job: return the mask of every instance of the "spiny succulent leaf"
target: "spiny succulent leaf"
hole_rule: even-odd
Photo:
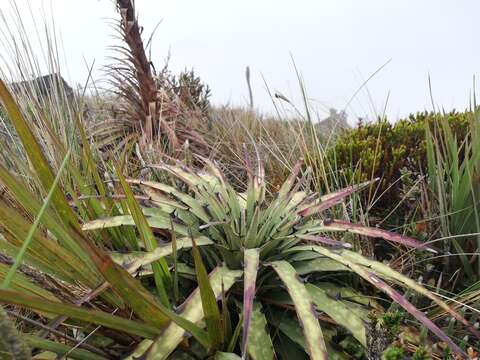
[[[242,345],[242,355],[245,356],[247,348],[248,339],[250,334],[250,324],[252,315],[253,301],[255,294],[255,288],[257,275],[259,264],[259,249],[246,249],[244,253],[244,282],[243,305],[243,322]]]
[[[480,339],[480,332],[461,315],[453,309],[451,307],[432,292],[427,289],[414,280],[402,274],[391,269],[389,266],[377,261],[373,261],[366,258],[357,253],[351,251],[343,250],[342,249],[341,256],[354,262],[370,269],[371,271],[380,276],[385,277],[403,286],[411,289],[428,298],[437,304],[442,309],[468,328],[470,332]]]
[[[267,329],[267,320],[265,316],[262,312],[262,307],[260,302],[254,302],[251,320],[249,327],[251,334],[248,338],[248,355],[254,360],[270,360],[274,359],[274,350],[272,341]]]
[[[208,215],[202,207],[199,201],[188,195],[174,188],[174,187],[157,182],[137,180],[135,179],[129,179],[128,182],[133,184],[137,184],[142,187],[146,186],[160,191],[164,193],[172,196],[181,202],[185,205],[200,219],[204,222],[207,223],[211,221],[210,217]]]
[[[293,267],[286,261],[274,261],[271,265],[285,285],[290,296],[295,306],[298,318],[301,324],[307,344],[307,348],[311,359],[318,360],[323,360],[328,358],[327,352],[322,332],[316,315],[314,306],[309,293],[299,278]]]
[[[117,216],[104,218],[102,219],[98,219],[87,222],[82,226],[82,230],[87,231],[98,230],[102,229],[119,227],[124,226],[135,226],[135,222],[132,215],[119,215]],[[171,226],[169,217],[156,215],[154,216],[147,216],[146,219],[147,222],[150,227],[156,229],[164,229],[168,230]],[[181,235],[186,236],[188,235],[188,228],[184,225],[174,223],[174,230]]]
[[[135,351],[127,359],[132,360],[142,356],[148,350],[147,354],[147,359],[165,359],[173,352],[186,334],[184,329],[173,323],[171,323],[157,340],[153,341],[146,340],[140,343]],[[218,298],[222,291],[222,282],[224,291],[228,291],[237,280],[238,277],[242,275],[242,271],[237,271],[231,270],[225,267],[219,267],[210,273],[209,280],[216,297]],[[179,316],[193,323],[199,323],[204,317],[201,298],[198,287],[181,306]]]
[[[365,322],[360,318],[342,301],[332,298],[322,289],[312,284],[306,284],[306,287],[310,294],[318,310],[322,311],[332,318],[336,323],[344,327],[351,332],[356,339],[364,346],[366,347],[367,344],[366,339],[366,331]]]
[[[299,261],[291,264],[295,267],[297,273],[301,276],[316,272],[330,272],[351,271],[347,267],[337,262],[327,258],[318,258],[316,259]]]
[[[150,264],[159,259],[172,254],[173,252],[172,244],[170,243],[165,245],[157,247],[153,251],[145,252],[115,253],[111,254],[113,260],[117,263],[125,267],[130,272],[134,272],[141,267]],[[176,250],[178,251],[182,249],[191,248],[192,246],[192,238],[181,238],[176,240]],[[194,239],[197,246],[213,245],[212,241],[205,237],[199,237]]]
[[[320,243],[331,247],[338,248],[350,248],[353,246],[349,243],[343,242],[328,238],[323,236],[315,235],[308,235],[300,234],[296,236],[300,239],[305,240],[316,243]]]
[[[419,310],[404,297],[399,293],[374,274],[370,272],[367,272],[369,278],[369,282],[387,294],[395,302],[402,307],[408,312],[412,315],[444,342],[446,342],[453,351],[466,357],[467,356],[460,347],[455,344],[444,332],[429,319],[427,317],[424,313]],[[364,279],[368,280],[367,278]]]
[[[305,217],[322,212],[344,201],[345,198],[362,189],[379,179],[373,179],[375,180],[365,182],[357,185],[350,186],[335,192],[330,193],[321,197],[317,205],[307,207],[299,211],[299,215]]]

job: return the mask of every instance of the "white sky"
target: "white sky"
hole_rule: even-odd
[[[373,117],[382,113],[388,93],[387,113],[392,120],[412,112],[432,109],[428,87],[428,73],[431,77],[435,104],[448,109],[463,109],[468,106],[473,87],[473,77],[480,72],[480,48],[477,44],[479,29],[474,24],[480,14],[480,0],[241,0],[136,0],[137,10],[146,38],[158,22],[162,21],[153,40],[152,59],[161,68],[169,51],[171,55],[170,66],[175,71],[192,67],[212,89],[214,103],[247,104],[247,90],[244,73],[247,65],[251,68],[255,105],[263,111],[273,111],[262,78],[262,74],[270,87],[292,99],[301,107],[300,93],[290,53],[304,78],[309,96],[321,112],[331,107],[342,109],[364,80],[390,59],[389,64],[368,82],[368,94],[365,88],[349,106],[350,121],[354,122],[357,116]],[[107,18],[117,18],[112,0],[30,0],[36,17],[43,5],[47,14],[53,9],[54,18],[63,40],[68,73],[65,77],[72,83],[83,83],[87,73],[84,59],[90,63],[95,60],[97,77],[101,75],[100,67],[108,63],[107,57],[113,31],[107,23]],[[0,0],[0,9],[8,13],[11,0]],[[24,22],[31,21],[30,15],[25,11]],[[28,0],[16,0],[21,6]]]

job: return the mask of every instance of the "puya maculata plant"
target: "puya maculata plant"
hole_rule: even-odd
[[[460,348],[387,282],[409,288],[432,300],[473,332],[478,333],[467,322],[432,293],[385,265],[365,258],[351,250],[348,242],[326,237],[329,232],[346,232],[379,238],[422,251],[435,251],[426,245],[400,235],[343,221],[321,217],[325,212],[368,184],[362,184],[321,196],[308,190],[309,174],[299,162],[273,199],[266,195],[263,165],[258,161],[256,170],[246,161],[249,178],[245,194],[236,192],[215,165],[207,159],[203,159],[206,171],[198,172],[182,167],[163,164],[155,167],[176,177],[183,186],[183,191],[176,186],[123,177],[121,165],[114,164],[116,182],[111,191],[95,167],[94,156],[79,121],[78,127],[83,146],[81,168],[68,165],[72,202],[68,202],[64,183],[56,188],[24,257],[24,265],[48,277],[57,288],[44,289],[24,272],[16,274],[8,288],[0,289],[0,302],[29,309],[38,314],[37,325],[47,322],[47,335],[60,326],[69,346],[42,334],[22,334],[25,340],[33,349],[43,349],[81,359],[104,359],[143,355],[150,359],[165,358],[185,351],[225,358],[250,355],[253,360],[291,354],[318,359],[347,356],[344,350],[332,346],[341,328],[345,337],[365,348],[370,345],[368,315],[372,308],[382,309],[379,304],[338,280],[356,274],[387,294],[457,352],[463,354]],[[15,177],[6,167],[0,167],[0,178],[12,201],[0,198],[1,250],[12,258],[16,256],[42,204],[42,197],[31,192],[21,178]],[[53,171],[17,105],[4,84],[0,82],[0,93],[3,104],[31,163],[31,174],[44,192],[48,192],[54,183]],[[73,336],[72,325],[81,333],[88,336],[87,340],[78,340]],[[11,264],[0,265],[0,279],[4,279]],[[96,185],[93,190],[86,184],[87,180]],[[145,195],[138,195],[134,188],[142,190]],[[87,304],[95,304],[97,309],[88,308]],[[149,282],[149,274],[153,274],[153,282]],[[131,275],[141,275],[140,281]],[[138,343],[135,352],[130,349]]]
[[[243,193],[236,192],[215,164],[208,159],[199,157],[206,167],[199,173],[180,164],[151,165],[156,171],[164,171],[175,178],[174,185],[137,179],[118,179],[142,191],[142,211],[149,226],[160,236],[158,248],[150,251],[111,254],[116,263],[141,269],[145,276],[157,272],[151,264],[165,258],[177,280],[169,285],[178,292],[178,279],[189,272],[201,289],[182,296],[185,300],[178,308],[178,314],[193,323],[206,325],[213,348],[201,350],[199,354],[232,353],[254,359],[272,359],[275,355],[309,357],[313,359],[347,358],[348,354],[337,345],[339,332],[365,349],[373,340],[370,336],[369,312],[373,309],[382,310],[381,305],[347,284],[352,277],[358,277],[390,298],[461,356],[465,355],[462,349],[422,312],[406,299],[395,287],[404,288],[422,295],[446,311],[478,337],[479,332],[437,296],[413,280],[391,269],[388,265],[369,259],[354,251],[346,238],[328,236],[333,233],[345,233],[378,238],[413,250],[437,252],[434,248],[403,235],[327,217],[331,208],[345,202],[349,196],[367,186],[370,182],[353,186],[322,196],[309,190],[309,169],[302,171],[302,162],[297,163],[291,174],[273,197],[267,196],[262,163],[259,159],[255,170],[247,158],[245,164],[248,175],[247,191]],[[156,339],[142,342],[131,357],[144,356],[150,359],[163,359],[180,351],[188,334],[174,322]],[[125,214],[91,221],[83,225],[85,232],[132,226],[137,223],[133,214]],[[210,285],[203,292],[197,264],[210,270]],[[205,292],[215,299],[222,299],[221,310],[216,304],[205,302]],[[178,294],[168,299],[171,306],[177,306]],[[188,248],[194,246],[193,258]]]

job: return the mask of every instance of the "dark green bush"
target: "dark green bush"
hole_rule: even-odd
[[[377,203],[376,209],[388,211],[398,204],[406,195],[409,190],[404,186],[413,184],[419,176],[427,174],[426,145],[426,125],[428,124],[433,131],[441,118],[446,117],[457,140],[461,141],[467,134],[469,121],[473,117],[471,112],[458,112],[454,111],[447,114],[429,113],[418,113],[393,123],[384,118],[372,123],[359,122],[355,128],[345,131],[337,140],[334,146],[328,150],[327,156],[336,174],[340,174],[339,178],[348,183],[363,181],[377,177],[381,178],[377,196],[384,193]]]

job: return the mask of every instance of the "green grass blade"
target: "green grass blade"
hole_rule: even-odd
[[[201,256],[200,252],[197,247],[193,238],[192,239],[192,251],[195,264],[195,269],[204,315],[206,325],[213,348],[212,350],[217,350],[223,345],[224,339],[224,335],[222,331],[221,319],[221,315],[216,301],[216,297],[213,290],[204,265]]]
[[[173,293],[174,305],[176,306],[177,303],[179,298],[179,292],[178,269],[178,246],[177,237],[174,228],[174,226],[172,218],[170,218],[171,226],[170,230],[171,238],[171,245],[173,261]]]
[[[243,317],[241,313],[240,315],[237,324],[229,341],[229,343],[227,349],[228,352],[233,352],[235,348],[242,329],[243,321]]]
[[[160,328],[140,323],[109,314],[101,311],[93,310],[88,310],[71,305],[50,301],[9,290],[0,290],[0,302],[10,304],[37,311],[58,315],[64,315],[77,320],[102,326],[134,335],[148,338],[152,338],[156,336],[161,332]]]
[[[152,251],[158,246],[152,230],[138,204],[130,187],[123,176],[118,165],[116,167],[116,174],[119,180],[125,194],[127,203],[131,214],[134,220],[145,247],[148,251]],[[171,281],[169,269],[165,259],[162,258],[151,264],[154,273],[154,277],[157,290],[162,303],[165,307],[171,307],[167,293],[167,288]]]
[[[59,301],[52,293],[31,281],[28,277],[19,272],[13,278],[10,287],[11,290],[17,291],[49,300],[54,301]],[[0,279],[5,279],[5,275],[9,272],[10,267],[4,264],[0,263]]]
[[[98,276],[93,269],[93,264],[86,254],[84,250],[71,234],[65,227],[57,213],[50,208],[47,208],[42,219],[43,224],[56,238],[60,247],[64,248],[63,253],[68,251],[76,255],[72,264],[78,269],[79,273],[85,274],[85,277],[90,279],[89,286],[94,286]],[[0,180],[5,185],[15,198],[29,214],[33,217],[39,212],[42,206],[41,202],[37,200],[36,196],[27,190],[27,185],[23,182],[9,173],[7,169],[0,164]],[[7,214],[10,211],[19,212],[4,203]],[[4,218],[8,221],[8,215]],[[91,274],[93,276],[87,276]]]
[[[0,288],[5,289],[9,287],[13,277],[21,264],[26,251],[32,240],[33,236],[37,229],[40,223],[42,217],[51,200],[59,182],[62,174],[68,162],[71,152],[70,148],[63,161],[55,179],[39,212],[36,217],[34,222],[29,231],[16,257],[14,262],[6,276]]]
[[[328,358],[326,347],[322,332],[316,315],[315,306],[312,301],[309,293],[299,278],[293,267],[286,261],[274,261],[271,265],[287,288],[287,290],[294,303],[298,318],[302,326],[310,358],[316,360],[323,360]]]

